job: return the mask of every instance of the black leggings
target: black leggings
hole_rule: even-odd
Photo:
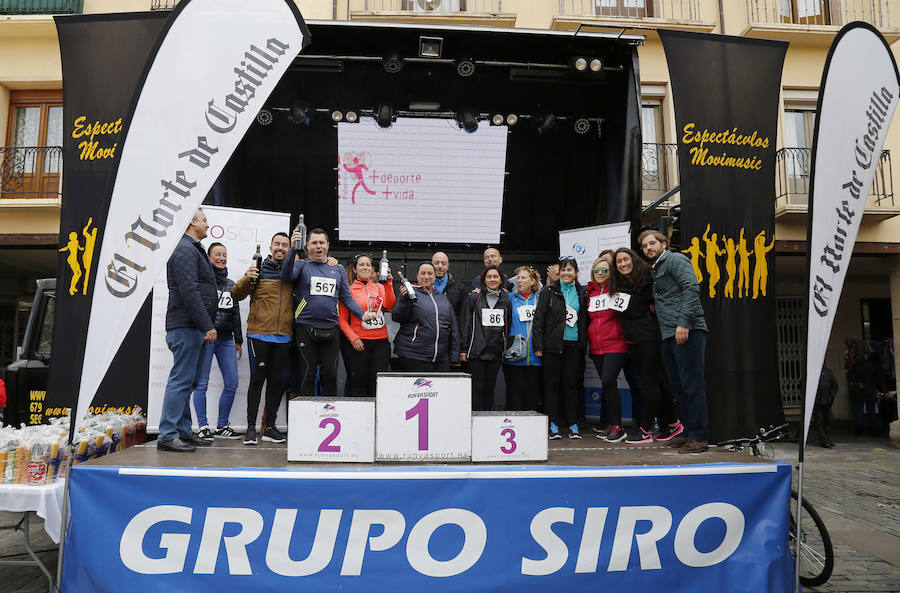
[[[337,367],[340,349],[339,332],[337,326],[330,328],[331,337],[321,341],[321,337],[315,338],[316,328],[303,324],[295,324],[295,337],[302,361],[305,365],[301,388],[301,396],[314,396],[317,368],[320,373],[320,395],[335,396],[337,391]]]
[[[622,426],[621,407],[621,400],[617,385],[617,378],[624,365],[626,357],[626,353],[607,353],[605,354],[591,354],[590,357],[601,379],[602,387],[603,406],[607,409],[605,416],[608,423],[613,426]]]
[[[583,381],[583,366],[584,352],[575,341],[564,341],[564,348],[562,353],[543,352],[542,362],[544,374],[545,396],[545,405],[547,413],[551,422],[561,428],[567,428],[577,421],[579,406],[579,387]],[[583,389],[580,397],[583,399]]]
[[[477,359],[467,359],[468,370],[472,377],[472,409],[476,411],[493,411],[494,397],[497,376],[501,365],[501,360],[493,361]]]
[[[250,338],[249,342],[253,357],[256,362],[251,374],[247,395],[247,423],[248,429],[256,427],[257,417],[263,384],[266,383],[266,397],[264,413],[267,426],[275,426],[275,419],[283,391],[283,383],[284,371],[290,350],[290,343],[276,343]]]
[[[541,366],[522,366],[506,364],[503,367],[506,384],[506,411],[519,411],[526,410],[539,411],[542,392],[541,377]]]
[[[364,346],[364,351],[356,351],[351,345],[348,351],[350,374],[350,395],[356,397],[363,396],[376,397],[376,383],[377,373],[388,371],[390,359],[390,344],[388,339],[363,339],[362,342]]]
[[[628,344],[628,349],[640,378],[641,389],[640,418],[636,418],[640,423],[640,427],[647,431],[652,431],[654,418],[658,418],[662,425],[664,418],[660,418],[660,389],[663,372],[663,367],[659,341],[644,341]]]

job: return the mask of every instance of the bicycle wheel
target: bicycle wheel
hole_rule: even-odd
[[[834,552],[831,540],[823,521],[807,499],[803,500],[803,509],[799,534],[799,546],[795,547],[796,519],[795,507],[798,493],[792,489],[791,496],[794,501],[791,506],[790,527],[790,544],[792,552],[800,554],[799,570],[800,574],[800,582],[805,586],[818,586],[827,582],[832,573],[834,565]]]

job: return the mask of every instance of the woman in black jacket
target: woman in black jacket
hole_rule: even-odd
[[[640,379],[641,390],[632,390],[633,397],[643,397],[634,407],[642,411],[637,432],[626,439],[626,443],[651,443],[655,440],[667,441],[684,431],[674,411],[674,404],[671,394],[664,384],[659,327],[653,307],[653,281],[649,265],[632,250],[627,248],[621,248],[615,251],[615,277],[617,292],[613,299],[613,308],[619,312],[629,355]],[[653,434],[654,418],[659,418],[661,432]]]
[[[229,425],[229,417],[238,382],[237,360],[242,356],[242,335],[239,305],[230,295],[235,282],[227,277],[227,250],[221,243],[212,243],[207,251],[215,275],[218,294],[218,307],[216,311],[215,324],[217,339],[207,346],[198,383],[192,395],[200,429],[199,437],[209,439],[216,437],[234,439],[240,437]],[[212,361],[214,354],[223,378],[223,390],[218,403],[218,414],[215,432],[209,427],[207,417],[206,395]]]
[[[497,266],[489,266],[483,270],[480,276],[480,290],[469,294],[463,302],[461,317],[462,328],[460,362],[468,362],[468,370],[472,376],[472,386],[473,410],[483,410],[488,411],[493,409],[493,398],[497,375],[502,364],[509,333],[511,307],[504,288],[505,278]]]
[[[545,389],[545,405],[550,421],[550,439],[561,439],[560,429],[568,428],[569,438],[581,439],[577,423],[579,397],[584,397],[579,392],[582,381],[582,371],[587,339],[587,307],[584,287],[577,282],[578,268],[574,258],[560,258],[560,279],[544,288],[539,297],[535,315],[532,338],[535,354],[542,357]]]
[[[401,325],[394,339],[394,352],[399,359],[403,371],[419,372],[448,371],[451,362],[458,363],[460,353],[457,320],[449,300],[434,287],[435,269],[431,262],[423,262],[419,264],[416,274],[417,284],[413,287],[418,298],[412,302],[405,287],[401,287],[400,294],[391,312],[392,320]]]

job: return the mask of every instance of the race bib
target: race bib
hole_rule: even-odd
[[[334,297],[336,290],[336,279],[332,278],[316,276],[312,276],[310,280],[310,294],[313,295]]]
[[[609,308],[610,308],[618,312],[622,312],[626,310],[630,301],[630,294],[626,293],[616,293],[610,297]]]
[[[588,312],[596,312],[606,310],[610,308],[610,294],[602,294],[600,295],[593,296],[588,299]]]
[[[232,309],[234,303],[230,291],[218,291],[219,298],[218,299],[218,309]]]
[[[485,327],[504,327],[504,309],[482,309],[482,325]]]
[[[532,305],[523,305],[519,307],[518,306],[517,310],[520,321],[524,322],[528,322],[533,321],[535,313],[536,306]]]
[[[379,329],[385,327],[385,318],[383,312],[378,312],[376,316],[371,320],[362,322],[361,325],[364,329],[371,330]]]
[[[578,319],[578,315],[576,311],[570,306],[566,304],[566,315],[565,322],[568,327],[575,327]]]

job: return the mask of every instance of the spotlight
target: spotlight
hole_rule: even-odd
[[[551,113],[547,113],[545,114],[540,114],[535,116],[535,126],[538,134],[543,134],[554,129],[558,120],[555,115]]]
[[[598,138],[602,138],[602,128],[603,120],[598,120],[597,123],[597,132]]]
[[[574,124],[574,130],[578,135],[582,135],[587,134],[590,130],[590,121],[585,118],[578,118]]]
[[[382,128],[389,128],[396,119],[392,106],[383,102],[376,107],[375,117],[377,125]]]
[[[258,124],[262,126],[267,126],[271,124],[273,120],[272,112],[267,109],[263,108],[258,113],[256,119]]]
[[[570,64],[572,68],[579,72],[584,72],[588,65],[586,58],[582,57],[577,57],[572,59]]]
[[[355,111],[351,110],[349,110],[346,114],[346,121],[349,123],[357,123],[358,121],[358,115]]]
[[[288,118],[292,123],[300,125],[301,124],[308,126],[310,125],[313,111],[309,103],[302,101],[296,101],[291,106],[289,111],[290,111]]]
[[[456,118],[460,127],[468,133],[472,133],[476,131],[478,127],[478,121],[477,116],[474,112],[467,110],[457,112]]]
[[[385,71],[390,74],[397,74],[403,69],[403,60],[396,51],[389,51],[382,59],[382,64]]]
[[[491,121],[491,125],[496,126],[500,126],[504,124],[505,119],[503,115],[498,113],[493,115]]]
[[[598,58],[592,58],[589,65],[592,72],[597,73],[602,70],[602,61]]]
[[[331,112],[331,117],[334,122],[339,122],[343,120],[343,113],[339,110],[335,110]]]
[[[475,72],[476,67],[474,61],[469,58],[464,58],[466,59],[456,60],[456,66],[457,74],[461,77],[466,78],[472,76]]]
[[[518,116],[515,114],[509,114],[506,119],[507,123],[507,125],[511,126],[515,125],[518,121]]]
[[[443,39],[438,37],[426,37],[422,36],[419,40],[419,56],[427,58],[440,58],[442,53],[442,47]]]

